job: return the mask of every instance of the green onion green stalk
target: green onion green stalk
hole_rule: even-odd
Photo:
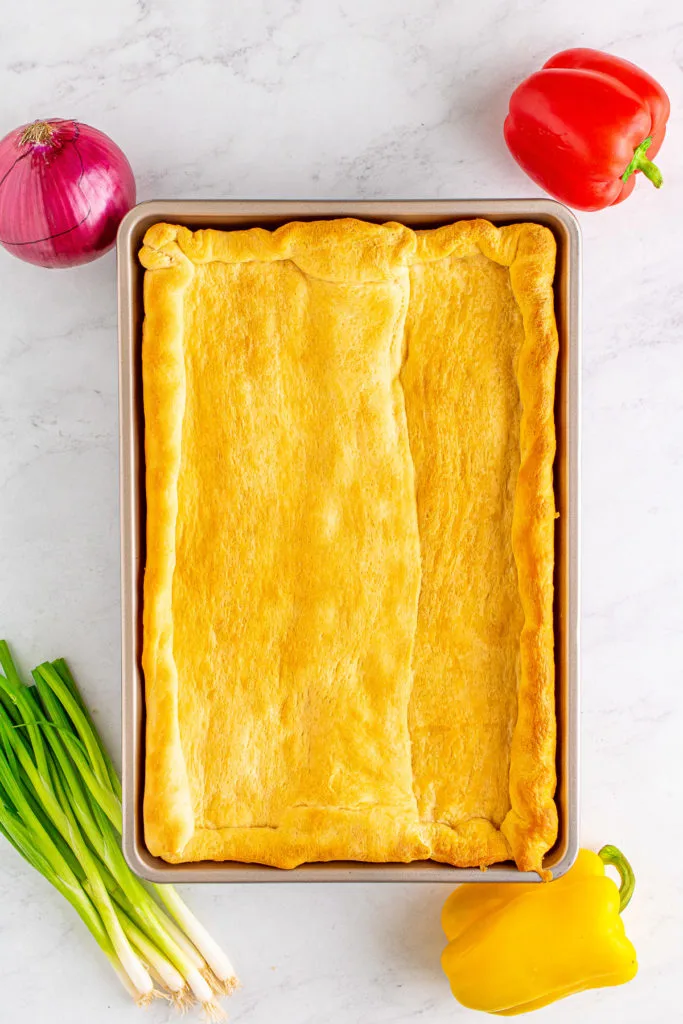
[[[115,769],[64,660],[43,663],[33,671],[33,685],[23,684],[5,641],[0,643],[0,723],[0,831],[22,857],[46,878],[74,907],[131,995],[143,1007],[157,997],[167,998],[182,1010],[197,1000],[211,1020],[225,1016],[215,997],[232,993],[238,983],[231,962],[170,885],[146,885],[130,871],[121,852],[121,785]]]

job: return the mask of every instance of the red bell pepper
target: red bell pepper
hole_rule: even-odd
[[[661,172],[652,162],[663,141],[670,108],[668,97],[660,85],[648,74],[627,61],[593,49],[575,48],[556,54],[542,68],[519,85],[512,95],[504,129],[506,142],[513,156],[528,175],[549,193],[568,205],[581,210],[594,211],[623,201],[633,190],[637,173],[642,172],[659,188],[663,182]]]

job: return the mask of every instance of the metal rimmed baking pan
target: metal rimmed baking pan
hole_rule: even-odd
[[[492,866],[486,872],[421,861],[405,864],[353,862],[314,863],[288,870],[234,862],[203,862],[173,865],[151,855],[145,846],[142,819],[144,776],[144,693],[141,665],[142,629],[142,584],[145,556],[144,432],[141,372],[141,330],[143,315],[143,269],[136,258],[146,231],[155,222],[168,221],[195,229],[209,227],[231,229],[259,226],[273,228],[289,221],[353,217],[376,222],[397,221],[413,227],[431,228],[457,220],[481,217],[499,225],[528,220],[548,226],[556,237],[558,253],[555,287],[556,314],[560,340],[556,401],[557,451],[554,473],[557,506],[555,588],[556,694],[558,729],[557,755],[559,831],[556,843],[543,862],[556,878],[569,869],[578,852],[579,554],[580,326],[580,230],[571,211],[552,200],[530,200],[304,201],[152,201],[137,206],[123,219],[117,241],[120,367],[120,500],[121,524],[123,789],[124,819],[123,846],[126,859],[136,873],[155,882],[425,881],[436,882],[537,881],[537,874],[519,872],[511,862]]]

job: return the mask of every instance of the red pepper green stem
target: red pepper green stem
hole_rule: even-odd
[[[628,860],[618,848],[612,845],[605,845],[598,854],[604,864],[614,866],[620,877],[621,883],[619,891],[620,899],[620,914],[624,910],[630,901],[635,888],[635,876],[632,868]]]
[[[633,157],[622,177],[622,181],[626,182],[635,171],[639,170],[654,184],[656,188],[660,188],[663,183],[663,177],[661,172],[657,166],[647,158],[646,152],[652,142],[652,137],[648,137],[635,149]]]

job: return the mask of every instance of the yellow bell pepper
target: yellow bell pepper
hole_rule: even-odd
[[[629,902],[635,885],[632,869],[618,849],[607,845],[598,854],[582,849],[573,867],[558,880],[548,883],[485,883],[461,885],[448,899],[443,909],[442,925],[449,942],[441,958],[455,998],[464,1006],[498,1015],[514,1015],[535,1010],[561,998],[586,989],[622,984],[632,979],[638,970],[635,949],[626,936],[620,914]],[[620,888],[605,873],[605,864],[616,866],[621,879]]]

